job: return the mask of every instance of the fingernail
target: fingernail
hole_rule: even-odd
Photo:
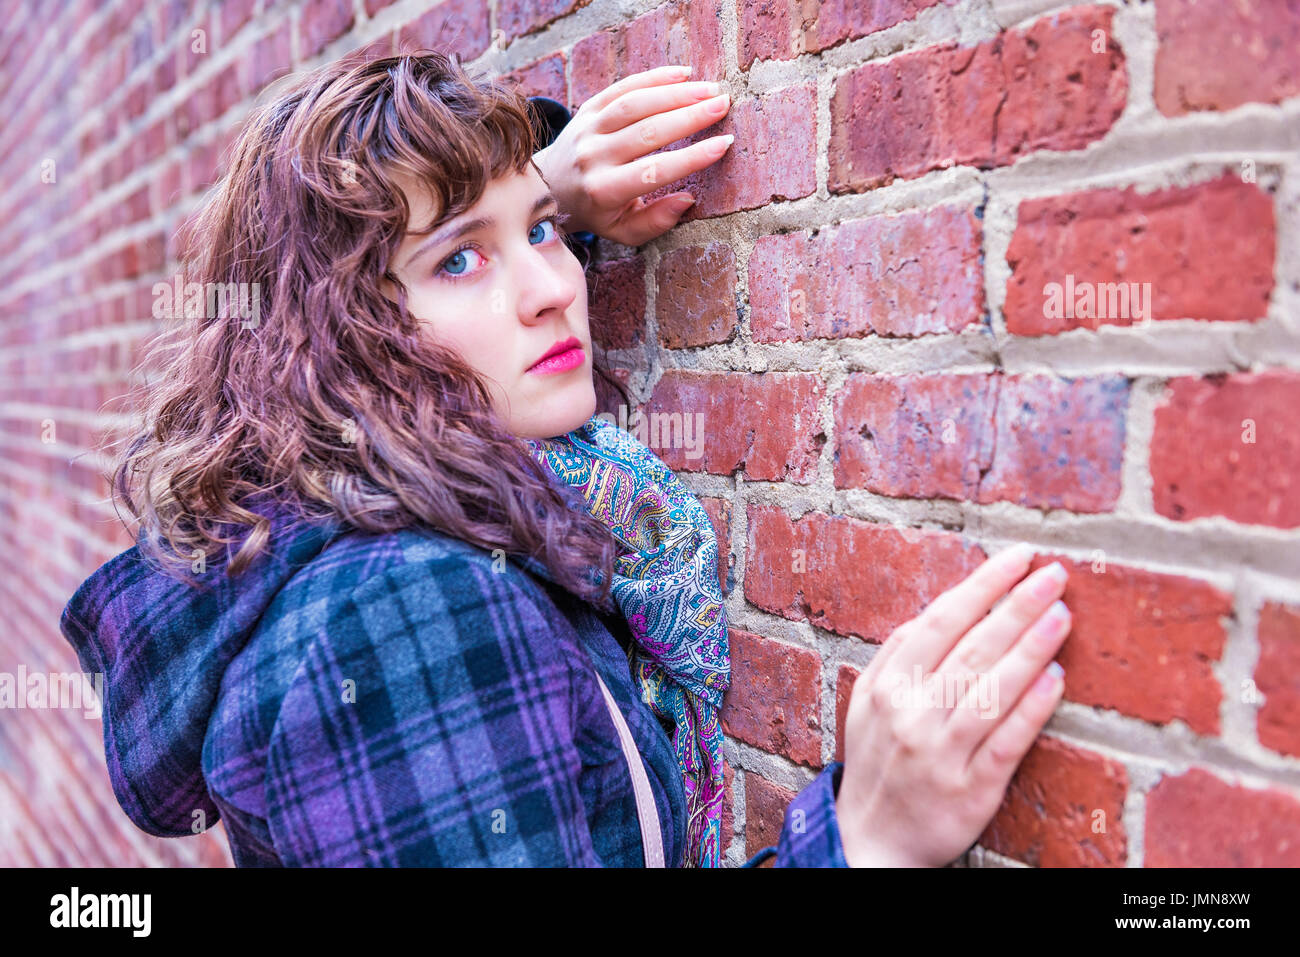
[[[675,211],[679,213],[683,212],[695,203],[695,197],[692,196],[676,197],[672,203],[672,205]]]
[[[693,71],[693,67],[689,65],[678,65],[678,69],[683,76],[688,75]]]
[[[1035,597],[1046,598],[1051,596],[1067,578],[1066,572],[1059,562],[1055,562],[1044,570],[1040,570],[1037,577],[1033,578],[1032,593]]]
[[[1054,693],[1057,683],[1063,678],[1064,670],[1058,662],[1052,661],[1033,686],[1035,692],[1045,697],[1049,697]]]
[[[1007,567],[1014,567],[1025,563],[1033,557],[1035,550],[1030,544],[1022,542],[1003,550],[1002,560]]]
[[[734,134],[727,134],[719,140],[724,149],[729,148],[735,140]]]

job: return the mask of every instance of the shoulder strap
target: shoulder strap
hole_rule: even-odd
[[[645,866],[665,868],[663,847],[658,811],[642,758],[623,715],[606,685],[597,671],[596,676],[612,719],[618,731],[622,748],[632,777],[644,852]]]

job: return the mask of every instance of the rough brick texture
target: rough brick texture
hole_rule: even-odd
[[[1095,329],[1104,324],[1131,325],[1142,320],[1187,319],[1251,321],[1265,317],[1273,284],[1276,225],[1272,198],[1258,187],[1231,175],[1207,183],[1140,194],[1132,186],[1122,190],[1097,190],[1023,202],[1018,209],[1016,230],[1006,255],[1013,272],[1008,283],[1005,308],[1008,331],[1021,335],[1051,335],[1075,328]],[[1051,283],[1062,287],[1059,303],[1053,309],[1044,290]]]
[[[1292,791],[1230,783],[1197,766],[1182,774],[1165,776],[1146,798],[1145,865],[1151,867],[1300,867],[1300,798]]]
[[[1029,751],[1013,777],[1002,805],[982,836],[979,843],[1002,854],[1036,866],[1057,867],[1124,867],[1127,851],[1127,836],[1123,821],[1123,807],[1129,783],[1123,764],[1043,735]]]
[[[431,44],[507,84],[578,108],[619,78],[677,62],[732,93],[730,113],[660,151],[734,132],[725,157],[677,182],[655,181],[647,199],[686,189],[698,198],[677,229],[635,250],[601,241],[586,276],[593,341],[634,403],[620,418],[697,492],[715,528],[733,652],[733,682],[720,717],[727,741],[724,853],[731,864],[776,841],[793,785],[845,755],[844,727],[852,684],[888,635],[1012,540],[1035,544],[1034,568],[1061,560],[1074,624],[1061,652],[1068,718],[1037,739],[979,844],[1014,861],[1043,867],[1300,864],[1300,796],[1292,765],[1300,756],[1300,494],[1300,439],[1292,410],[1300,404],[1300,162],[1292,148],[1300,111],[1300,7],[1292,0],[1166,0],[1062,6],[958,0],[679,0],[623,5],[607,0],[230,0],[76,0],[68,4],[17,4],[0,25],[0,427],[0,669],[70,671],[77,663],[56,629],[59,611],[81,579],[133,541],[107,502],[105,443],[120,436],[134,372],[153,333],[151,286],[175,275],[178,228],[223,170],[224,152],[250,109],[286,77],[349,51],[378,56]],[[222,825],[195,839],[155,840],[129,824],[109,790],[99,720],[63,710],[17,710],[0,719],[0,865],[229,865]],[[598,409],[620,417],[621,397],[597,377]]]

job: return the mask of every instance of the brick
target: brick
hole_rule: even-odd
[[[969,164],[983,170],[1006,165],[1039,150],[1076,151],[1103,137],[1122,113],[1128,85],[1124,56],[1111,35],[1112,7],[1082,6],[1039,19],[1027,28],[1004,32],[992,40],[967,48],[950,41],[867,64],[837,79],[831,96],[828,188],[831,193],[860,192],[900,179],[912,179],[936,169]],[[1091,52],[1097,29],[1108,39],[1103,53]],[[873,118],[869,124],[855,120],[863,115]]]
[[[1183,774],[1164,776],[1146,797],[1145,867],[1300,867],[1300,800],[1295,793],[1276,788],[1256,788],[1232,784],[1199,767],[1193,767]]]
[[[307,0],[300,11],[298,47],[300,60],[308,60],[314,57],[335,40],[352,29],[355,17],[351,0]]]
[[[1047,376],[909,374],[895,377],[856,373],[849,375],[833,401],[836,441],[834,473],[836,488],[862,487],[883,495],[920,498],[942,497],[986,503],[1009,501],[1021,505],[1099,512],[1111,510],[1120,492],[1128,385],[1120,376],[1063,380]]]
[[[604,348],[615,349],[631,348],[644,342],[646,317],[645,262],[639,255],[622,259],[595,263],[587,271],[589,326],[593,340]]]
[[[875,335],[914,336],[930,333],[955,333],[981,320],[985,312],[980,222],[972,210],[950,207],[893,215],[876,216],[809,231],[759,237],[749,262],[749,283],[753,339],[760,342]]]
[[[575,42],[571,55],[571,106],[577,107],[622,77],[667,64],[693,65],[692,79],[722,79],[726,73],[721,30],[723,7],[721,0],[678,0],[663,5],[626,23]]]
[[[1004,309],[1008,332],[1017,335],[1050,335],[1076,328],[1095,329],[1104,324],[1127,326],[1141,320],[1198,319],[1213,321],[1247,321],[1265,317],[1273,285],[1276,225],[1272,198],[1256,186],[1228,174],[1210,182],[1140,194],[1135,187],[1088,191],[1021,202],[1006,260],[1011,268]],[[1048,283],[1061,288],[1049,309]],[[1118,283],[1129,284],[1127,308],[1119,290]]]
[[[503,31],[505,40],[509,42],[516,38],[538,30],[589,2],[588,0],[518,0],[499,0],[497,14],[498,27]]]
[[[833,760],[843,762],[845,758],[845,732],[849,702],[854,683],[861,673],[859,669],[849,665],[841,665],[838,670],[836,680],[835,750]]]
[[[770,782],[754,772],[745,772],[746,806],[745,855],[747,859],[766,847],[778,845],[783,827],[786,809],[798,794],[790,790]],[[762,866],[772,866],[776,858],[769,858]]]
[[[699,500],[715,530],[718,552],[718,571],[719,583],[724,597],[729,594],[734,585],[732,570],[735,560],[730,548],[730,541],[732,514],[732,503],[728,500],[723,498],[700,496]]]
[[[1100,551],[1087,561],[1077,561],[1062,555],[1039,552],[1031,563],[1029,573],[1059,560],[1070,575],[1061,598],[1072,613],[1071,629],[1057,659],[1065,670],[1065,699],[1097,708],[1111,708],[1122,714],[1162,725],[1179,718],[1198,734],[1213,735],[1222,731],[1219,715],[1223,694],[1213,668],[1221,662],[1227,634],[1222,619],[1232,615],[1233,596],[1192,577],[1160,573],[1107,561]]]
[[[597,413],[608,413],[616,422],[620,416],[620,406],[624,410],[623,414],[627,415],[625,398],[602,376],[597,374],[593,377],[594,387],[597,399]],[[630,379],[630,373],[628,369],[604,363],[605,371],[626,388]]]
[[[698,200],[682,215],[680,223],[761,207],[776,201],[797,199],[814,194],[816,187],[816,99],[814,85],[803,84],[779,89],[760,96],[737,99],[734,92],[731,109],[723,119],[688,138],[670,144],[665,149],[674,150],[713,136],[734,134],[736,138],[724,155],[706,168],[664,186],[646,196],[647,202],[684,189]]]
[[[670,251],[663,256],[656,270],[657,314],[660,339],[665,348],[682,348],[726,342],[732,335],[738,322],[735,295],[737,276],[733,250],[728,243],[715,242],[702,246],[685,247]]]
[[[641,430],[652,440],[670,424],[680,431],[670,431],[670,440],[649,442],[669,469],[730,475],[741,469],[747,481],[789,481],[806,485],[815,478],[816,466],[825,438],[821,430],[818,408],[824,388],[819,376],[807,373],[704,373],[682,370],[668,370],[656,385],[644,411],[647,421]],[[692,435],[685,435],[686,422],[692,425]],[[629,432],[635,421],[629,415]]]
[[[733,627],[729,632],[732,676],[719,716],[725,733],[755,747],[787,758],[792,762],[816,768],[821,767],[821,730],[820,657],[815,651],[771,640]]]
[[[748,509],[748,538],[744,584],[746,600],[760,609],[843,635],[881,644],[896,627],[916,617],[938,595],[967,577],[988,556],[956,533],[902,529],[814,511],[793,522],[778,508],[751,505]]]
[[[565,75],[565,58],[563,54],[555,54],[534,62],[520,69],[504,74],[501,79],[504,85],[516,88],[525,96],[541,95],[554,99],[561,103],[567,103],[567,83]]]
[[[723,766],[724,790],[721,815],[721,853],[724,858],[734,838],[734,817],[735,795],[734,791],[735,771],[724,759]]]
[[[1255,685],[1264,700],[1256,715],[1257,734],[1261,745],[1274,751],[1300,757],[1300,606],[1269,602],[1261,610],[1258,628],[1259,658],[1254,674]]]
[[[250,90],[254,93],[292,71],[290,22],[286,20],[274,30],[258,40],[253,46],[250,62]]]
[[[1169,380],[1164,400],[1157,406],[1150,450],[1153,504],[1157,514],[1182,522],[1217,515],[1236,522],[1286,528],[1300,527],[1300,497],[1295,494],[1295,476],[1300,468],[1300,438],[1291,419],[1300,400],[1300,372],[1278,368],[1255,373],[1182,377]]]
[[[232,37],[247,24],[257,0],[225,0],[220,8],[221,22],[221,35],[223,44],[229,42]]]
[[[880,0],[866,5],[852,0],[829,0],[815,5],[796,3],[791,0],[742,0],[739,12],[739,60],[741,70],[748,70],[755,60],[790,60],[802,54],[820,52],[847,40],[864,37],[915,17],[918,12],[937,5],[941,0]]]
[[[213,24],[214,20],[212,15],[204,15],[187,28],[180,32],[181,41],[178,48],[177,73],[180,78],[190,77],[203,68],[206,62],[214,51]]]
[[[417,49],[433,49],[446,53],[458,52],[466,63],[475,59],[487,50],[491,40],[488,4],[483,0],[446,0],[416,20],[402,27],[396,37],[396,51],[400,53],[413,52]]]
[[[1123,867],[1127,858],[1127,836],[1123,821],[1123,806],[1129,783],[1125,767],[1118,762],[1041,734],[1024,758],[1012,778],[1000,808],[977,843],[1007,857],[1038,867]]]
[[[1231,3],[1211,3],[1194,0],[1155,0],[1157,46],[1154,71],[1154,96],[1157,107],[1165,116],[1177,116],[1196,111],[1225,111],[1250,102],[1279,103],[1300,93],[1300,6],[1290,0],[1253,0]]]

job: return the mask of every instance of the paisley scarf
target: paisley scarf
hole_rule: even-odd
[[[531,452],[551,477],[579,491],[590,513],[607,524],[623,546],[614,564],[612,595],[636,639],[628,660],[642,699],[657,717],[673,721],[672,743],[682,773],[688,814],[684,866],[717,867],[720,861],[723,788],[722,736],[718,716],[731,671],[725,611],[718,576],[718,552],[714,527],[697,499],[646,445],[608,420],[595,415],[576,430],[555,438],[526,440]]]

